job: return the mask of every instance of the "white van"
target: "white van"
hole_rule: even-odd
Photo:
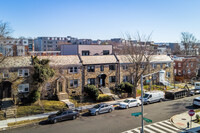
[[[161,91],[153,91],[151,92],[145,92],[143,96],[143,103],[146,104],[147,104],[160,101],[161,102],[165,97],[165,93]],[[141,96],[140,99],[141,101]]]
[[[200,82],[195,82],[195,89],[199,89],[200,91]]]

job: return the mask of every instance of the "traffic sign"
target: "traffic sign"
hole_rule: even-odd
[[[130,115],[137,117],[140,115],[142,115],[142,113],[140,112],[135,112],[137,113],[133,113]]]
[[[142,119],[144,120],[148,123],[152,123],[152,120],[145,118]]]
[[[194,110],[189,110],[188,113],[191,117],[192,116],[195,114]]]

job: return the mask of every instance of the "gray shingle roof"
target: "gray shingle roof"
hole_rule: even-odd
[[[84,65],[91,64],[106,64],[117,63],[117,61],[114,55],[98,55],[94,56],[81,56],[81,58],[83,62]]]
[[[13,67],[11,68],[18,67],[30,67],[31,65],[31,57],[29,56],[21,57],[17,56],[19,57],[6,57],[0,64],[0,68],[10,68]]]

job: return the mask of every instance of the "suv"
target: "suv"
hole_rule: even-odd
[[[105,103],[100,103],[102,104],[98,104],[93,107],[94,108],[89,109],[89,113],[92,115],[98,115],[99,114],[108,112],[111,113],[114,109],[113,105],[109,105]]]
[[[200,97],[196,97],[193,101],[193,106],[200,106]]]

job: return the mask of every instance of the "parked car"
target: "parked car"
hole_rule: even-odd
[[[140,106],[141,105],[141,101],[136,99],[132,99],[134,98],[130,99],[127,99],[120,103],[119,106],[120,108],[124,108],[128,109],[128,108],[136,106]]]
[[[67,110],[61,110],[59,111],[55,114],[49,115],[48,120],[49,122],[53,123],[57,123],[57,122],[66,120],[73,119],[73,120],[77,118],[78,116],[79,118],[79,113],[75,111],[69,109]]]
[[[200,106],[200,97],[195,97],[197,98],[194,98],[193,102],[193,106]]]
[[[161,102],[165,97],[165,93],[161,91],[151,91],[153,92],[148,92],[144,93],[143,99],[143,103],[146,104],[147,104],[160,101]],[[140,99],[141,101],[141,96]]]
[[[114,106],[113,105],[109,105],[105,103],[100,103],[102,104],[98,104],[93,107],[94,108],[89,109],[89,113],[92,115],[97,115],[103,113],[109,112],[110,113],[114,110]]]

